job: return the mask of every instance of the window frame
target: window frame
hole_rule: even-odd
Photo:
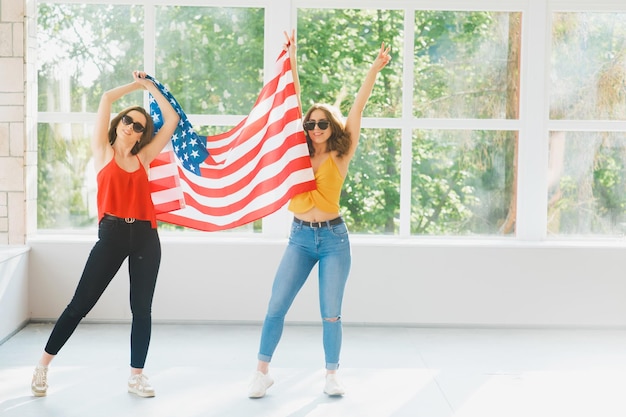
[[[384,239],[411,239],[422,240],[432,238],[410,235],[411,191],[411,145],[413,129],[473,130],[497,130],[518,131],[519,137],[516,232],[507,241],[540,242],[547,239],[547,202],[548,148],[549,132],[554,130],[575,131],[596,130],[626,131],[626,121],[578,120],[549,120],[549,82],[552,17],[555,12],[626,12],[626,4],[619,4],[615,1],[563,0],[477,0],[468,4],[463,0],[440,0],[432,3],[403,0],[319,0],[315,2],[304,0],[233,0],[227,7],[260,7],[265,9],[264,64],[265,81],[284,39],[282,31],[296,27],[298,8],[346,8],[373,9],[378,8],[403,10],[405,14],[405,37],[402,66],[403,70],[402,79],[404,85],[413,85],[414,12],[421,10],[522,12],[519,120],[493,119],[417,119],[412,116],[412,88],[403,90],[402,105],[402,116],[398,118],[364,117],[362,128],[388,128],[401,130],[400,228],[398,234]],[[155,66],[153,49],[155,7],[173,3],[164,0],[50,0],[37,3],[111,4],[143,6],[145,10],[145,46],[144,59],[146,72],[154,71]],[[263,219],[262,237],[283,237],[287,235],[287,225],[291,214],[284,208]],[[74,123],[87,123],[93,120],[94,114],[80,113],[37,112],[38,122],[51,123],[60,121]],[[234,125],[245,115],[190,115],[191,122],[201,125]],[[210,0],[185,0],[183,6],[223,7],[223,1]],[[478,236],[470,240],[501,240],[502,236]],[[590,235],[582,240],[597,240]],[[383,237],[376,235],[367,239]],[[260,234],[245,234],[250,237]]]

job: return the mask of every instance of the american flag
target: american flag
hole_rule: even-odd
[[[151,163],[150,176],[153,201],[160,221],[204,231],[216,231],[234,228],[262,218],[280,209],[296,194],[315,189],[315,182],[302,125],[302,114],[298,104],[288,53],[282,50],[276,62],[275,75],[263,88],[249,115],[230,131],[212,136],[201,136],[196,133],[179,104],[165,86],[153,78],[149,77],[168,99],[181,117],[178,127],[172,137],[171,144]],[[150,95],[150,111],[157,131],[162,125],[161,112],[154,98]]]

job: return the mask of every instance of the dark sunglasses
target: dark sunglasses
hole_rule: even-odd
[[[309,131],[314,129],[316,125],[322,130],[326,130],[329,126],[330,122],[326,120],[314,121],[310,120],[303,123],[303,126],[305,130]]]
[[[142,133],[145,129],[145,127],[141,124],[137,122],[133,122],[135,121],[129,116],[127,115],[123,115],[121,119],[122,123],[127,126],[132,124],[133,131],[137,133]]]

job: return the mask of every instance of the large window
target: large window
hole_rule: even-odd
[[[555,7],[529,9],[527,0],[477,1],[460,11],[458,1],[433,2],[428,7],[381,1],[379,7],[355,8],[354,4],[293,2],[291,11],[264,1],[224,7],[216,1],[190,0],[183,6],[145,0],[134,3],[90,0],[83,2],[39,1],[39,123],[38,228],[43,229],[89,228],[95,226],[95,182],[90,164],[89,140],[100,93],[129,79],[131,70],[143,67],[168,85],[201,134],[215,134],[237,123],[251,108],[264,82],[264,70],[282,46],[284,27],[276,24],[294,17],[304,112],[315,101],[337,105],[345,116],[368,68],[382,42],[392,47],[392,63],[380,74],[365,111],[361,141],[341,196],[341,210],[352,233],[407,237],[441,236],[514,238],[519,235],[596,238],[623,234],[626,199],[625,134],[626,24],[626,11],[581,12]],[[527,104],[535,111],[524,113],[521,106],[538,80],[527,76],[537,63],[545,66],[546,101]],[[527,44],[533,25],[541,25],[551,42],[538,48]],[[545,203],[531,204],[520,200],[520,182],[535,195],[546,195]],[[546,149],[545,165],[537,164],[524,150]],[[237,231],[251,234],[272,226],[260,220]],[[143,99],[139,93],[119,103],[119,109]]]
[[[40,116],[39,134],[38,227],[44,229],[94,227],[96,220],[94,169],[89,165],[92,115],[97,109],[101,92],[130,81],[132,70],[144,68],[168,85],[188,115],[243,115],[250,110],[263,84],[264,9],[258,8],[238,8],[118,5],[46,3],[41,1],[38,9],[40,58],[39,65]],[[213,134],[231,127],[218,118],[216,126],[203,126],[201,122],[194,127],[202,134]],[[142,102],[142,94],[137,92],[115,103],[115,112],[131,104]],[[69,118],[83,123],[64,123]],[[253,224],[243,230],[254,231]],[[174,229],[171,225],[161,225],[165,228]]]
[[[561,122],[562,130],[551,130],[549,134],[549,181],[548,230],[551,235],[598,235],[621,236],[626,232],[626,132],[623,126],[614,122],[626,120],[626,13],[555,12],[552,16],[552,44],[550,88],[550,119]]]

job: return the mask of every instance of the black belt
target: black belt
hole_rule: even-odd
[[[130,217],[124,218],[119,217],[108,214],[104,214],[103,219],[114,220],[114,221],[123,222],[129,224],[131,224],[137,221],[141,221],[143,220],[138,220],[135,218]]]
[[[342,217],[338,217],[331,220],[324,221],[318,222],[312,222],[304,221],[294,217],[294,222],[295,222],[303,226],[311,227],[314,228],[329,227],[341,224],[344,222]]]

